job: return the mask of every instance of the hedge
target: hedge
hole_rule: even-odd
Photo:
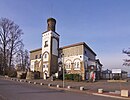
[[[70,80],[77,81],[81,81],[82,78],[81,75],[77,74],[65,74],[65,80]]]

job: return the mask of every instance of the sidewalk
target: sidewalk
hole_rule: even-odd
[[[107,80],[101,80],[100,82],[100,80],[96,82],[93,83],[89,82],[79,82],[69,81],[65,80],[65,87],[70,86],[74,88],[78,89],[82,86],[86,89],[84,90],[94,91],[92,92],[97,92],[98,89],[101,88],[105,91],[108,92],[109,91],[110,92],[114,92],[115,90],[119,91],[123,89],[126,89],[130,91],[130,79],[128,82],[120,83],[112,83],[105,81]],[[33,82],[42,83],[49,84],[50,83],[54,85],[58,85],[62,86],[63,82],[60,80],[51,81],[40,79],[37,79],[33,80],[28,80]]]

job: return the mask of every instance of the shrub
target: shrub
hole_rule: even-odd
[[[20,78],[21,79],[26,79],[26,73],[22,73],[22,74]]]
[[[74,76],[74,81],[78,81],[77,82],[81,81],[81,76],[78,74],[74,74],[73,78]]]
[[[16,70],[9,70],[7,74],[9,77],[17,77],[17,73]]]
[[[82,78],[81,77],[79,74],[65,74],[65,80],[70,80],[77,81],[81,81]]]

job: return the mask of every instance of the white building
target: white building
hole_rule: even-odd
[[[47,78],[45,77],[49,77],[53,74],[57,73],[58,72],[59,74],[62,68],[61,64],[63,65],[64,63],[65,69],[67,74],[79,74],[81,75],[83,80],[85,80],[89,78],[89,75],[90,71],[94,71],[95,73],[100,72],[101,72],[102,65],[99,60],[96,59],[96,55],[92,49],[84,42],[82,42],[66,46],[62,47],[59,48],[59,41],[60,35],[57,33],[55,31],[56,20],[53,18],[49,18],[47,21],[48,26],[46,32],[43,32],[42,37],[42,48],[37,49],[30,51],[30,55],[31,65],[30,67],[31,71],[39,71],[41,74],[40,78],[41,77],[45,79]],[[99,76],[100,78],[100,75]]]

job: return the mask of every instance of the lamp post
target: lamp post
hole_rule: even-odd
[[[64,79],[65,81],[64,72],[65,74],[64,69],[64,55],[65,54],[61,53],[62,58],[62,62],[63,72],[63,89],[64,87]]]

